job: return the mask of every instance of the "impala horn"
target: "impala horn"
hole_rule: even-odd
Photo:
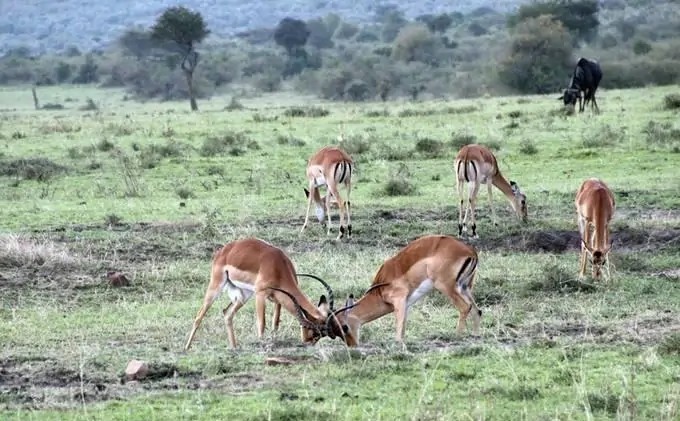
[[[282,289],[277,288],[273,287],[269,287],[269,289],[275,290],[285,294],[290,298],[294,305],[296,309],[296,315],[298,320],[303,327],[317,331],[319,331],[318,326],[309,320],[305,311],[299,304],[292,294]]]
[[[322,284],[325,288],[327,290],[328,296],[328,302],[330,310],[333,311],[334,309],[334,294],[332,289],[329,284],[322,279],[315,275],[299,273],[300,274],[296,274],[296,276],[301,277],[308,277],[316,280]]]

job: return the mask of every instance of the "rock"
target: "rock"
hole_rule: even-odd
[[[137,360],[130,360],[125,371],[125,377],[127,381],[138,380],[143,379],[147,375],[149,371],[149,367],[147,363],[143,361]]]
[[[106,276],[107,276],[110,285],[114,287],[118,287],[129,286],[130,284],[129,280],[125,276],[125,275],[120,272],[114,271],[109,271]]]
[[[270,357],[265,359],[265,365],[271,365],[269,366],[280,365],[290,365],[295,363],[296,362],[292,360],[284,357]]]

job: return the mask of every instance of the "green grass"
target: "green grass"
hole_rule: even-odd
[[[64,110],[34,111],[29,89],[3,89],[0,99],[0,339],[0,409],[3,419],[294,419],[657,419],[676,420],[680,403],[678,341],[680,313],[680,163],[673,110],[664,110],[664,88],[604,92],[600,114],[558,115],[554,96],[488,98],[445,102],[337,104],[280,95],[239,100],[245,108],[224,112],[228,97],[201,102],[201,113],[190,113],[186,103],[136,103],[122,100],[122,91],[75,88],[41,88],[41,102],[65,103]],[[252,303],[239,312],[234,323],[241,348],[229,350],[220,310],[228,303],[224,297],[210,310],[189,353],[181,350],[208,281],[211,253],[224,242],[254,235],[284,248],[300,272],[313,272],[330,281],[340,299],[365,290],[380,264],[411,240],[428,233],[456,234],[458,217],[452,163],[458,147],[471,140],[492,146],[505,176],[519,184],[528,197],[529,224],[518,223],[498,190],[493,195],[500,225],[493,226],[484,188],[478,201],[479,270],[474,293],[483,312],[481,338],[454,335],[457,314],[446,298],[434,292],[409,313],[405,348],[394,343],[394,320],[391,314],[364,327],[361,347],[352,351],[326,338],[314,347],[301,346],[296,320],[284,313],[280,331],[257,340]],[[304,212],[304,168],[309,155],[322,146],[340,141],[357,161],[358,173],[352,193],[353,240],[338,244],[315,223],[300,235]],[[578,239],[573,199],[581,180],[593,176],[604,178],[616,194],[617,210],[613,224],[612,279],[609,283],[577,282]],[[140,382],[120,382],[129,359],[149,360],[156,376]],[[105,275],[108,270],[121,270],[132,280],[129,288],[108,287]],[[293,356],[298,363],[288,366],[266,366],[269,356]],[[301,279],[302,288],[314,299],[323,292],[318,284]],[[310,118],[295,116],[294,108],[329,111]],[[100,106],[98,111],[79,111],[89,97]]]

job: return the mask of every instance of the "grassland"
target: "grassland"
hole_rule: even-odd
[[[601,114],[564,115],[555,96],[488,98],[448,102],[332,104],[300,97],[271,96],[242,100],[242,107],[226,107],[230,98],[214,98],[193,115],[185,103],[136,103],[124,100],[123,92],[78,87],[40,90],[41,102],[63,104],[66,109],[34,111],[29,89],[0,90],[0,410],[2,419],[205,419],[271,420],[611,419],[678,420],[680,409],[680,121],[677,110],[664,108],[664,97],[678,87],[601,92]],[[523,225],[513,217],[506,200],[494,192],[500,226],[492,226],[485,194],[480,195],[477,241],[481,261],[474,294],[484,312],[482,337],[455,336],[456,310],[435,292],[410,313],[405,349],[393,342],[394,322],[390,315],[364,327],[359,349],[348,350],[340,342],[324,339],[314,347],[301,346],[296,321],[285,313],[280,330],[261,341],[256,338],[252,303],[240,311],[235,323],[240,349],[229,350],[218,304],[210,311],[190,352],[181,350],[207,284],[211,253],[224,242],[255,235],[286,249],[298,269],[326,277],[340,296],[364,291],[381,262],[411,240],[428,233],[456,234],[457,226],[452,161],[458,148],[471,140],[494,147],[504,174],[519,184],[528,196],[530,223]],[[302,235],[304,168],[308,156],[320,146],[336,143],[341,132],[359,167],[352,195],[354,239],[339,244],[315,225]],[[613,224],[612,279],[610,283],[576,282],[578,238],[572,200],[580,181],[592,175],[605,179],[617,195],[617,213]],[[126,363],[133,357],[151,362],[151,376],[139,383],[121,380]],[[133,284],[124,288],[110,288],[104,276],[108,270],[125,271]],[[266,366],[265,357],[289,356],[298,362],[289,366]],[[303,289],[314,298],[322,292],[318,285],[302,280]],[[291,109],[302,106],[302,113],[325,116],[290,117]],[[97,107],[83,107],[89,97]]]

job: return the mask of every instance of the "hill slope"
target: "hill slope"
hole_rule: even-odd
[[[107,46],[127,28],[136,25],[149,26],[166,7],[177,5],[177,0],[149,0],[142,2],[134,0],[104,1],[82,0],[38,0],[23,2],[10,0],[0,2],[0,54],[17,47],[27,47],[35,53],[62,51],[73,45],[84,51]],[[500,11],[512,9],[523,0],[475,0],[471,1],[455,0],[446,1],[426,0],[419,2],[378,2],[370,0],[349,1],[335,0],[258,0],[247,2],[232,0],[187,0],[180,3],[192,9],[200,10],[206,19],[215,37],[224,36],[248,29],[274,26],[283,18],[289,16],[305,19],[321,16],[333,12],[350,21],[360,22],[370,20],[379,5],[395,4],[411,18],[421,14],[456,11],[468,12],[478,7],[488,6]]]

